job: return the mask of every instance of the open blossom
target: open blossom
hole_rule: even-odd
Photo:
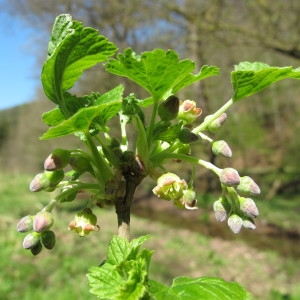
[[[178,116],[178,119],[183,122],[184,125],[193,123],[197,117],[201,115],[202,111],[202,109],[196,107],[196,101],[186,100],[184,101],[180,101]]]
[[[175,201],[180,199],[184,194],[184,190],[186,190],[188,186],[185,180],[179,178],[176,174],[172,173],[166,173],[159,177],[157,182],[157,186],[153,189],[153,193],[159,197],[165,200],[173,200]]]
[[[97,217],[93,214],[91,209],[89,208],[85,208],[84,210],[76,214],[75,218],[69,224],[68,230],[74,230],[79,236],[83,236],[87,235],[92,231],[99,231],[100,227],[96,225],[97,221]]]

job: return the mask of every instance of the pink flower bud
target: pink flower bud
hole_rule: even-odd
[[[54,189],[59,182],[64,178],[64,170],[48,171],[45,170],[44,173],[37,174],[34,178],[30,184],[30,191],[35,192],[41,191],[42,190],[46,190],[50,191]]]
[[[32,233],[28,233],[23,240],[23,248],[26,249],[31,249],[36,246],[36,245],[40,243],[40,233],[36,232],[30,232]]]
[[[226,142],[222,140],[221,140],[213,143],[212,148],[212,152],[216,155],[220,155],[231,158],[230,157],[232,156],[232,152],[230,148]]]
[[[240,209],[245,215],[251,218],[254,218],[258,216],[259,214],[259,212],[256,205],[254,201],[250,198],[239,197]]]
[[[242,227],[243,223],[243,221],[241,217],[235,214],[232,214],[228,219],[228,225],[232,232],[236,234],[239,233]]]
[[[25,232],[32,231],[33,229],[33,216],[29,215],[24,217],[19,221],[19,222],[17,226],[17,231],[20,232]]]
[[[220,175],[220,179],[221,183],[225,185],[225,186],[229,186],[229,187],[238,185],[240,182],[240,177],[238,173],[235,169],[231,168],[226,168],[224,169],[223,169]]]
[[[50,213],[45,211],[41,211],[34,216],[33,223],[33,227],[34,231],[39,232],[41,232],[47,230],[52,227],[52,226],[54,222],[53,215]]]
[[[256,226],[254,222],[251,218],[247,218],[243,219],[243,227],[247,228],[248,229],[252,230],[256,229]]]
[[[222,114],[216,119],[209,124],[207,129],[212,132],[215,132],[220,128],[227,118],[227,114],[225,113]],[[211,115],[210,115],[205,118],[205,120],[206,120],[212,117]]]
[[[59,170],[65,168],[68,164],[70,160],[70,153],[72,153],[68,150],[57,148],[47,157],[44,163],[44,169],[50,171]]]
[[[218,222],[222,222],[226,220],[227,218],[227,212],[226,205],[223,204],[224,200],[223,202],[222,197],[221,197],[216,201],[214,202],[213,209],[215,213],[215,217]]]
[[[243,195],[256,196],[260,194],[260,190],[259,186],[255,183],[251,177],[247,176],[244,176],[240,178],[240,183],[237,187],[237,191],[241,194]]]

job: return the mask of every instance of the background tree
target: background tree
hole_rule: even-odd
[[[172,48],[195,61],[197,65],[212,64],[220,66],[224,71],[218,80],[210,80],[195,86],[193,92],[179,97],[195,99],[202,106],[204,118],[208,110],[213,110],[230,97],[231,91],[226,90],[229,80],[226,76],[236,62],[247,60],[252,61],[263,61],[273,65],[290,65],[297,66],[300,48],[299,25],[300,1],[276,2],[269,0],[244,1],[228,0],[215,0],[211,1],[197,0],[173,1],[162,0],[158,1],[84,1],[72,0],[44,2],[33,0],[3,1],[1,10],[19,17],[25,25],[38,30],[34,30],[40,39],[36,44],[46,49],[48,41],[47,37],[54,18],[61,13],[68,12],[88,25],[96,28],[120,46],[120,51],[130,46],[141,51],[152,49],[153,47]],[[298,82],[286,81],[263,93],[254,101],[246,102],[237,107],[238,113],[229,117],[228,122],[232,123],[236,129],[227,133],[236,158],[234,168],[247,169],[258,174],[262,174],[271,169],[278,175],[283,176],[283,182],[289,178],[294,178],[300,172],[293,167],[293,162],[287,153],[293,153],[293,159],[298,157],[298,143],[295,138],[299,124],[297,116],[299,109],[297,94]],[[114,84],[114,77],[106,77],[98,66],[86,73],[76,89],[83,94],[89,90],[105,91]],[[254,161],[261,166],[260,170],[251,169]],[[222,130],[227,130],[233,126],[227,126]],[[270,183],[274,181],[271,176]],[[129,84],[124,80],[124,85]]]

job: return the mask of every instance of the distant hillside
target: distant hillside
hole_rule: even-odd
[[[47,127],[41,120],[42,113],[53,108],[53,104],[51,102],[44,100],[35,101],[9,109],[0,111],[0,155],[1,171],[23,172],[36,173],[42,170],[43,162],[46,156],[48,156],[52,149],[59,147],[63,147],[63,140],[58,140],[40,141],[39,138],[47,129]]]

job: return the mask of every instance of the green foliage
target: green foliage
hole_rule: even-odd
[[[196,127],[193,123],[201,112],[194,101],[190,101],[186,111],[180,107],[184,102],[179,100],[174,94],[193,83],[218,74],[220,70],[214,66],[203,66],[197,75],[191,74],[195,69],[195,63],[188,59],[180,61],[175,51],[158,49],[137,55],[132,49],[128,49],[114,59],[108,59],[116,53],[116,47],[103,36],[99,36],[95,29],[83,27],[81,23],[72,20],[71,15],[60,15],[55,21],[46,59],[41,76],[45,94],[58,107],[43,115],[43,121],[52,127],[43,135],[42,139],[56,138],[72,134],[78,136],[85,147],[68,150],[68,159],[59,171],[63,175],[46,185],[37,176],[31,183],[31,191],[38,192],[44,189],[58,192],[55,198],[41,210],[49,214],[58,203],[74,201],[79,191],[84,191],[92,196],[83,211],[93,218],[82,218],[81,212],[69,225],[69,229],[73,229],[82,236],[99,228],[96,217],[92,211],[93,206],[114,205],[118,221],[118,235],[113,238],[110,244],[106,261],[99,267],[91,268],[88,277],[92,293],[103,299],[172,299],[179,296],[189,299],[201,298],[206,299],[231,299],[232,296],[239,299],[249,299],[249,294],[236,283],[230,283],[218,278],[205,277],[193,279],[186,277],[176,278],[170,288],[148,278],[148,272],[152,251],[144,249],[140,251],[140,247],[147,237],[141,237],[129,242],[131,204],[136,189],[148,175],[158,182],[153,191],[161,200],[172,200],[175,206],[182,209],[197,209],[194,185],[196,166],[202,166],[212,171],[219,178],[222,193],[221,200],[214,206],[217,220],[226,221],[232,232],[237,233],[244,227],[248,229],[255,229],[254,219],[259,214],[255,203],[249,196],[257,196],[261,190],[249,176],[245,182],[234,168],[220,168],[210,162],[200,159],[197,154],[192,152],[189,146],[192,142],[205,141],[213,145],[215,141],[203,132],[208,131],[212,122],[219,120],[218,128],[224,123],[219,119],[233,103],[247,97],[284,78],[299,78],[298,69],[273,67],[260,63],[240,63],[232,73],[233,97],[218,110]],[[136,83],[150,94],[147,99],[137,100],[133,93],[123,99],[124,87],[121,85],[101,95],[96,92],[81,98],[68,92],[80,77],[83,71],[101,62],[105,62],[107,71],[116,75],[126,77]],[[166,162],[170,160],[192,164],[192,170],[189,180],[181,179],[177,174],[167,171]],[[110,131],[107,122],[115,117],[119,117],[121,142]],[[150,121],[146,123],[142,107],[153,105]],[[137,133],[134,141],[128,133],[128,122]],[[81,160],[84,164],[84,168],[78,171],[73,162]],[[30,249],[37,244],[28,245],[26,237],[22,247]],[[226,143],[226,156],[231,156],[231,150]],[[46,227],[34,228],[37,232],[50,229]],[[71,166],[74,170],[65,174],[65,169]],[[91,176],[87,180],[82,174],[86,172]],[[41,247],[32,253],[37,254],[43,248]],[[52,239],[46,246],[53,247]],[[53,175],[46,170],[43,174]]]
[[[99,267],[94,267],[89,270],[88,278],[92,293],[102,299],[117,299],[121,300],[126,299],[140,299],[147,294],[147,278],[149,265],[152,252],[145,249],[139,252],[140,245],[149,237],[140,237],[129,242],[123,238],[115,236],[110,243],[108,251],[107,260]]]
[[[83,28],[81,22],[73,21],[71,15],[61,15],[57,17],[53,27],[52,34],[48,49],[48,55],[44,65],[41,77],[42,82],[46,96],[52,101],[61,107],[63,112],[66,117],[70,116],[63,97],[63,93],[71,88],[79,78],[84,70],[91,67],[100,62],[104,61],[115,53],[116,49],[115,45],[102,36],[99,36],[97,30],[90,28]]]
[[[264,63],[257,62],[253,63],[247,62],[241,62],[240,64],[235,66],[235,70],[232,72],[231,77],[233,88],[235,93],[233,98],[235,102],[258,92],[264,89],[274,83],[281,80],[288,78],[300,79],[300,68],[294,69],[291,67],[272,67]]]
[[[190,60],[185,60],[179,61],[177,53],[171,50],[165,51],[161,49],[156,49],[152,51],[144,52],[141,56],[134,53],[132,49],[127,49],[123,54],[119,54],[117,59],[110,60],[106,66],[107,71],[117,75],[127,77],[147,90],[155,101],[164,99],[185,87],[199,80],[219,74],[219,68],[212,66],[203,66],[199,73],[195,75],[191,74],[195,68],[195,63]]]
[[[178,298],[190,300],[202,298],[203,299],[229,300],[234,299],[240,299],[242,300],[251,299],[250,294],[239,285],[236,283],[227,282],[219,278],[209,277],[204,277],[192,279],[187,277],[179,277],[175,278],[170,288],[163,287],[162,285],[155,282],[150,282],[150,289],[151,293],[155,295],[155,299],[160,300],[169,300]]]
[[[91,292],[101,299],[110,299],[129,300],[147,299],[168,300],[175,299],[179,297],[183,299],[196,299],[200,297],[203,299],[214,299],[218,300],[229,299],[238,299],[243,300],[250,299],[249,293],[236,283],[227,282],[219,278],[209,277],[204,277],[193,279],[186,277],[181,277],[175,278],[170,288],[153,280],[148,280],[148,270],[152,252],[146,249],[139,251],[140,247],[144,241],[148,239],[148,236],[143,236],[130,242],[120,237],[114,236],[110,243],[107,258],[99,267],[94,267],[89,270],[88,279],[91,288]]]

